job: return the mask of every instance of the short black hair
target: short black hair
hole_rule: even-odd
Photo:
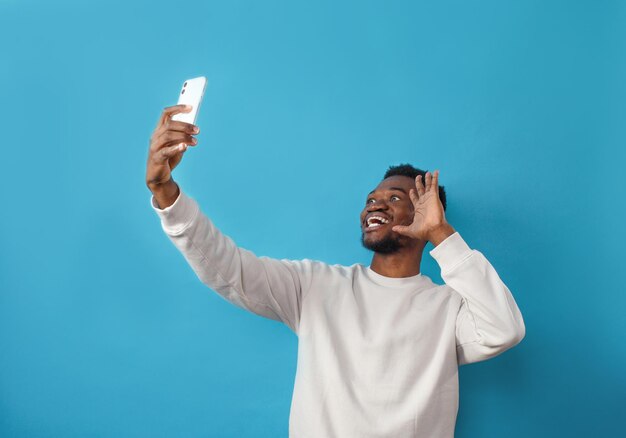
[[[383,179],[393,176],[406,176],[411,178],[415,180],[418,175],[422,175],[422,183],[425,184],[425,179],[426,171],[416,168],[409,164],[401,164],[394,166],[390,166],[384,175]],[[445,186],[439,185],[439,197],[445,211],[447,206],[446,199],[446,195],[444,187]]]

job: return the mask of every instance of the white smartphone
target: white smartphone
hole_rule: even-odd
[[[171,117],[172,120],[180,121],[192,124],[195,124],[197,116],[207,83],[207,78],[202,76],[186,80],[183,85],[178,100],[178,104],[190,105],[193,109],[188,113],[180,113],[176,114]]]

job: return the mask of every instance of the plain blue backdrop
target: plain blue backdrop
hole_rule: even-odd
[[[361,247],[358,216],[367,195],[390,165],[405,162],[439,173],[448,195],[447,218],[472,247],[483,252],[512,291],[525,319],[527,335],[520,345],[491,360],[462,367],[457,437],[576,437],[620,435],[626,404],[626,290],[624,286],[626,126],[626,3],[618,1],[229,1],[148,2],[0,0],[0,79],[2,170],[0,195],[0,437],[287,437],[298,338],[284,325],[240,310],[203,286],[161,229],[144,182],[149,138],[163,107],[174,104],[183,79],[204,74],[210,79],[199,118],[199,146],[188,151],[173,176],[224,232],[259,255],[347,264],[370,262],[371,254]],[[425,253],[421,271],[440,283],[438,265]]]

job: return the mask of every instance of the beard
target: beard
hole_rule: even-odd
[[[403,246],[400,241],[399,236],[395,235],[387,235],[382,239],[377,241],[371,242],[366,242],[364,233],[362,233],[361,240],[362,245],[366,248],[377,253],[386,254],[390,254],[398,251]]]

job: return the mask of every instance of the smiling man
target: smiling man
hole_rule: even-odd
[[[196,145],[197,126],[170,120],[173,114],[188,111],[184,106],[173,106],[165,109],[152,137],[148,157],[146,183],[152,194],[152,206],[160,218],[163,230],[184,256],[202,282],[230,302],[253,313],[285,323],[298,337],[297,370],[290,414],[289,430],[291,438],[356,437],[396,437],[453,438],[458,408],[458,366],[491,358],[518,344],[526,333],[523,318],[510,291],[481,252],[471,249],[445,218],[445,193],[438,183],[439,172],[425,172],[408,165],[391,167],[377,187],[368,195],[360,217],[363,245],[374,252],[371,265],[331,265],[318,261],[263,258],[235,245],[233,240],[221,233],[193,199],[186,195],[172,179],[171,172],[180,161],[188,145]],[[435,284],[420,272],[422,253],[428,241],[435,247],[429,253],[439,264],[444,285]]]

